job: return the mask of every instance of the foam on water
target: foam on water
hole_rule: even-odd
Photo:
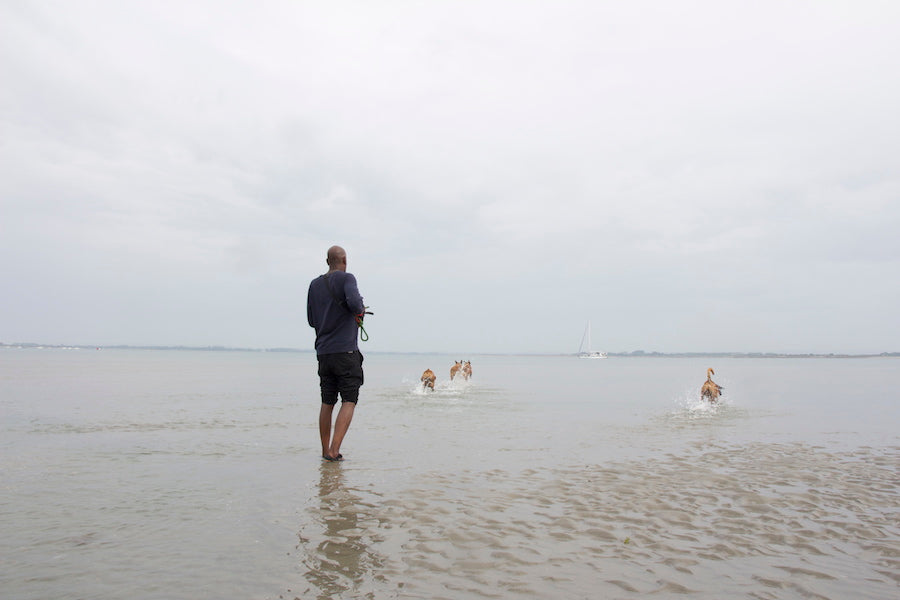
[[[434,389],[425,388],[421,382],[411,382],[407,379],[404,379],[404,384],[411,385],[410,393],[418,396],[451,397],[457,397],[462,395],[472,389],[473,381],[468,381],[461,378],[451,380],[448,379],[436,381]]]
[[[696,393],[690,394],[686,393],[682,398],[678,400],[679,410],[687,413],[688,415],[696,417],[706,417],[715,415],[728,403],[728,399],[722,397],[715,402],[711,402],[705,399],[697,398]]]

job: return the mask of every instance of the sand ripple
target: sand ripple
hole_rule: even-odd
[[[373,490],[348,490],[337,484],[312,511],[314,520],[299,534],[307,585],[306,595],[385,598],[575,598],[661,596],[776,598],[884,598],[896,595],[900,584],[900,549],[898,449],[864,449],[839,455],[811,446],[762,444],[745,446],[696,445],[680,455],[631,462],[511,473],[499,470],[426,473],[412,487],[387,494]]]

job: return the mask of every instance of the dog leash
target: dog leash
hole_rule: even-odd
[[[371,315],[375,313],[364,310],[364,313],[360,315],[355,315],[356,322],[360,331],[360,340],[364,342],[368,341],[369,337],[363,325],[363,315],[367,314]],[[367,306],[363,308],[368,308]]]

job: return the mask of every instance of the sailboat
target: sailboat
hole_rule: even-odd
[[[607,358],[606,352],[594,351],[591,348],[591,324],[589,320],[583,335],[580,348],[577,356],[580,358],[595,359],[603,359]]]

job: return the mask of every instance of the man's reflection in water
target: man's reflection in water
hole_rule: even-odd
[[[358,591],[367,581],[372,582],[382,564],[382,560],[368,548],[372,541],[370,527],[377,527],[377,522],[371,512],[373,507],[364,503],[354,490],[346,487],[344,472],[341,464],[323,462],[320,468],[319,497],[319,507],[311,507],[312,522],[299,533],[299,549],[304,551],[304,564],[308,569],[303,577],[318,590],[318,598],[340,597],[342,593]],[[315,531],[321,525],[322,532]]]

